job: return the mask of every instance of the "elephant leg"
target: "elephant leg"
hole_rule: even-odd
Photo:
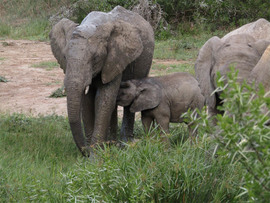
[[[108,136],[108,140],[111,141],[116,141],[117,139],[116,140],[117,136],[118,124],[117,107],[118,106],[116,106],[112,114],[110,125],[110,128]]]
[[[142,115],[142,122],[145,133],[150,133],[151,129],[152,126],[153,128],[154,123],[154,119],[150,117],[143,116],[143,113]]]
[[[95,109],[94,111],[95,104],[94,100],[95,96],[95,91],[93,87],[91,85],[89,91],[87,95],[83,96],[82,103],[82,116],[84,127],[86,139],[87,146],[89,146],[91,143],[91,137],[94,129],[95,113]]]
[[[101,84],[101,81],[96,93],[95,102],[95,119],[94,130],[92,135],[91,142],[92,145],[99,144],[105,141],[106,141],[106,137],[107,133],[108,132],[112,114],[115,109],[116,103],[116,99],[120,85],[122,75],[118,75],[114,80],[107,84]]]
[[[129,110],[130,106],[126,106],[128,107],[124,107],[124,111],[122,123],[121,130],[120,135],[121,133],[121,140],[125,142],[133,138],[134,123],[135,117],[135,113],[130,112]]]
[[[170,146],[170,141],[168,137],[167,138],[167,134],[169,134],[169,127],[170,117],[168,116],[158,116],[156,119],[156,121],[159,126],[161,130],[161,134],[160,135],[162,142],[164,142],[166,146]]]
[[[169,133],[169,117],[164,117],[166,118],[156,118],[156,121],[162,131],[163,132],[167,134]]]

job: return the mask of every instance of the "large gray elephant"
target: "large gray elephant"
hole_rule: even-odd
[[[54,26],[50,34],[51,46],[54,55],[65,73],[65,78],[64,83],[67,95],[67,108],[69,121],[74,140],[81,152],[85,155],[85,151],[92,145],[99,144],[107,140],[107,136],[111,130],[111,134],[115,134],[117,129],[117,113],[116,98],[121,81],[137,78],[142,78],[147,76],[151,66],[154,48],[154,36],[152,28],[149,23],[136,13],[127,10],[117,5],[110,13],[98,12],[90,12],[80,25],[76,24],[68,19],[63,19]],[[125,107],[121,132],[125,141],[133,133],[134,113],[130,113],[127,106]],[[84,131],[82,128],[81,119],[83,120]]]
[[[221,39],[217,37],[213,37],[207,41],[201,49],[200,49],[198,57],[195,64],[195,71],[196,77],[200,85],[202,92],[206,99],[206,101],[210,115],[214,115],[221,112],[217,111],[217,106],[221,104],[221,101],[218,93],[212,94],[217,87],[216,84],[217,72],[221,72],[221,76],[226,76],[227,72],[230,71],[230,67],[232,66],[239,71],[238,76],[239,83],[245,79],[252,80],[257,80],[253,75],[256,73],[260,75],[265,73],[258,71],[264,69],[259,67],[255,68],[260,60],[264,52],[270,43],[270,41],[262,39],[258,40],[251,35],[243,33],[245,34],[235,34]],[[268,81],[270,80],[269,78],[265,80]],[[266,74],[266,68],[264,67]],[[264,85],[267,86],[266,82]]]
[[[184,121],[181,115],[190,109],[193,110],[197,108],[202,110],[205,100],[201,93],[198,83],[194,77],[187,73],[181,72],[158,77],[151,77],[140,79],[135,79],[120,83],[121,85],[116,102],[121,106],[130,106],[130,112],[141,112],[142,121],[145,131],[148,132],[150,128],[154,123],[154,120],[165,133],[169,133],[169,122],[175,123],[184,122]]]

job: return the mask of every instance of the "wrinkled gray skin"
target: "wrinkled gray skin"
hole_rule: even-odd
[[[143,125],[146,132],[148,132],[154,121],[167,133],[169,133],[169,122],[176,123],[183,122],[181,115],[186,112],[189,108],[193,110],[197,108],[201,109],[204,105],[205,100],[201,93],[198,83],[194,77],[187,73],[177,73],[158,77],[152,77],[122,82],[120,88],[117,99],[117,104],[121,106],[130,106],[130,112],[141,112]]]
[[[221,74],[221,76],[226,76],[227,72],[230,71],[230,67],[232,66],[239,71],[238,76],[239,83],[245,79],[252,81],[255,79],[251,74],[254,70],[260,59],[265,50],[270,43],[269,41],[261,39],[257,40],[249,34],[237,34],[226,37],[225,39],[221,39],[217,37],[213,37],[207,41],[201,49],[200,49],[198,57],[195,64],[195,71],[196,77],[200,85],[203,94],[206,99],[206,102],[208,106],[208,110],[210,115],[214,115],[218,113],[223,113],[217,110],[217,106],[222,104],[217,93],[213,94],[211,93],[217,88],[216,83],[216,78],[218,70]],[[265,73],[259,71],[260,76]],[[254,72],[258,73],[258,69]]]
[[[117,113],[116,98],[121,81],[137,78],[142,78],[148,75],[152,61],[154,46],[154,37],[152,28],[149,23],[136,13],[127,10],[117,5],[110,13],[96,12],[91,12],[79,25],[67,19],[63,19],[54,26],[50,34],[51,45],[52,51],[65,73],[65,78],[64,82],[67,95],[67,108],[69,121],[74,140],[83,155],[88,155],[87,151],[90,145],[100,144],[108,139],[107,136],[109,133],[115,135],[117,128]],[[134,113],[130,113],[127,106],[124,110],[123,122],[121,132],[125,141],[133,134]],[[83,121],[84,130],[82,129],[81,118]]]

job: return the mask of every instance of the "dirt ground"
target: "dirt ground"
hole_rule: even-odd
[[[67,115],[66,104],[66,98],[50,98],[51,93],[62,86],[64,77],[63,69],[55,68],[49,70],[45,68],[32,67],[43,62],[57,62],[51,51],[49,42],[43,42],[23,40],[0,40],[0,76],[4,77],[9,81],[5,83],[0,81],[0,113],[22,113],[33,116],[54,114],[66,116]],[[157,61],[154,63],[168,63],[165,61]],[[170,63],[174,63],[171,60]]]
[[[7,40],[3,41],[0,41],[0,76],[4,77],[9,81],[5,83],[1,82],[0,85],[0,113],[4,112],[13,113],[13,112],[22,113],[35,116],[39,114],[45,115],[50,114],[66,115],[66,98],[49,98],[50,94],[58,88],[61,87],[64,76],[62,69],[58,68],[54,68],[51,70],[47,70],[43,68],[37,68],[32,66],[41,62],[51,62],[56,60],[52,54],[49,43],[47,42],[42,42],[22,40]]]

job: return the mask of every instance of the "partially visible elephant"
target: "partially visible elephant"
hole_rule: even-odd
[[[222,104],[218,93],[212,94],[217,87],[216,84],[217,72],[221,72],[221,76],[225,76],[232,66],[239,71],[238,76],[239,83],[245,79],[252,80],[256,79],[255,77],[251,77],[250,74],[256,70],[256,66],[260,60],[265,50],[270,43],[270,41],[262,39],[258,40],[248,34],[237,34],[221,39],[217,37],[213,37],[206,42],[200,50],[195,65],[195,71],[196,77],[200,85],[202,92],[206,99],[206,101],[210,115],[214,115],[221,112],[217,111],[217,106]],[[263,72],[260,73],[261,76],[267,73],[267,69],[269,70],[269,65],[268,68],[260,68]],[[270,77],[264,80],[269,82]],[[267,85],[266,83],[262,85]]]
[[[64,83],[67,95],[67,106],[69,122],[75,143],[83,155],[88,155],[88,150],[91,145],[99,144],[107,140],[108,133],[115,134],[117,129],[117,112],[116,99],[121,81],[137,78],[142,78],[147,76],[151,66],[154,48],[154,35],[153,30],[149,23],[136,13],[127,10],[122,7],[118,6],[108,13],[100,12],[92,12],[87,15],[80,25],[77,24],[67,19],[63,19],[56,24],[52,29],[50,33],[51,47],[53,53],[61,67],[65,73]],[[125,140],[133,134],[134,117],[134,113],[130,113],[127,107],[125,107],[121,132]],[[83,131],[81,121],[83,121]]]
[[[117,104],[121,106],[130,106],[130,112],[140,112],[141,110],[142,121],[145,131],[148,132],[154,121],[167,133],[169,133],[169,123],[172,122],[174,123],[183,122],[182,114],[188,111],[189,108],[193,110],[196,108],[202,109],[205,101],[200,89],[198,83],[194,77],[187,73],[177,73],[158,77],[152,77],[122,82],[120,88],[117,99]]]
[[[268,92],[270,91],[270,45],[269,45],[263,54],[259,61],[253,69],[249,77],[250,80],[254,80],[258,85],[260,83],[264,85],[265,91]]]
[[[257,40],[263,39],[266,40],[270,41],[270,22],[269,22],[265,19],[261,18],[254,22],[249,23],[240,27],[240,28],[234,30],[225,35],[222,39],[225,40],[231,36],[237,34],[248,34],[255,38]]]

